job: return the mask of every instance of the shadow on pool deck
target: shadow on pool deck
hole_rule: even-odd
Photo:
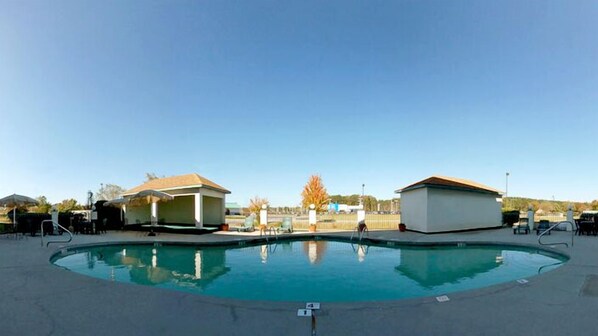
[[[0,236],[0,310],[2,335],[161,335],[168,334],[193,335],[310,335],[310,319],[295,316],[304,303],[229,300],[91,278],[58,268],[49,263],[49,257],[59,246],[41,247],[39,237],[16,240]],[[598,237],[575,237],[575,246],[568,248],[560,246],[554,248],[572,257],[567,264],[555,270],[532,278],[525,284],[509,283],[476,290],[450,294],[448,302],[440,302],[431,297],[405,300],[363,303],[324,303],[317,316],[317,332],[321,335],[458,335],[594,335],[598,298],[595,293],[598,270]],[[410,232],[386,231],[371,231],[369,237],[409,242],[460,241],[484,241],[538,245],[536,235],[513,235],[509,228],[489,231],[428,235]],[[148,237],[137,232],[111,232],[99,236],[83,235],[75,236],[72,244],[81,244],[114,241],[181,241],[210,242],[245,239],[256,236],[223,232],[199,236],[161,234],[156,237]],[[570,239],[570,233],[556,232],[545,240],[555,242]],[[345,232],[327,234],[350,236],[351,232]]]

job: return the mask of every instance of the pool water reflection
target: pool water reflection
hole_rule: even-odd
[[[540,250],[497,246],[394,247],[361,245],[338,241],[318,240],[314,241],[289,241],[271,244],[237,247],[202,247],[183,245],[114,245],[80,248],[65,256],[58,255],[53,261],[56,265],[81,274],[104,279],[185,291],[207,295],[249,300],[296,301],[373,301],[437,295],[487,286],[533,276],[560,266],[566,259]]]

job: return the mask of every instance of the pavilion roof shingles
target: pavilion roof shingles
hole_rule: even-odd
[[[502,192],[498,190],[476,182],[464,179],[442,176],[433,176],[407,186],[395,191],[397,193],[414,189],[421,187],[428,186],[450,187],[462,189],[495,193],[501,194]]]
[[[161,191],[166,190],[180,189],[192,187],[205,187],[226,193],[230,193],[230,191],[206,178],[194,173],[190,174],[155,179],[148,181],[141,185],[135,187],[126,191],[123,195],[131,195],[143,190],[157,190]]]

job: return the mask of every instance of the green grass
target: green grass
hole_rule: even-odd
[[[323,230],[353,230],[357,224],[357,214],[319,214],[317,217],[317,228]],[[400,215],[396,214],[366,214],[366,224],[370,230],[385,230],[398,229],[398,225],[400,222]],[[309,225],[307,216],[302,216],[300,217],[293,217],[293,227],[300,230],[304,229],[308,229]],[[279,220],[276,224],[280,224]],[[274,220],[272,223],[276,223]]]

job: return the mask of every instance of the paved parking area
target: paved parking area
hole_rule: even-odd
[[[50,265],[49,258],[59,246],[41,247],[39,236],[15,240],[0,237],[0,335],[162,335],[166,334],[189,335],[311,335],[310,319],[295,316],[302,303],[228,300],[155,288],[112,282],[87,277]],[[573,247],[555,245],[554,249],[568,254],[571,258],[567,264],[553,271],[531,278],[527,284],[509,283],[450,295],[450,301],[439,303],[434,297],[385,302],[323,304],[317,318],[317,334],[325,335],[595,335],[598,318],[598,237],[576,236]],[[464,241],[499,242],[538,245],[536,234],[514,236],[511,230],[500,229],[474,232],[427,235],[410,232],[386,231],[371,231],[369,237],[401,241],[425,242],[442,241]],[[71,245],[112,241],[196,241],[200,242],[250,239],[257,234],[219,233],[198,236],[188,235],[161,234],[156,237],[148,237],[137,232],[111,232],[100,236],[84,235],[75,236]],[[570,241],[572,233],[557,232],[545,238],[547,242]],[[350,232],[330,233],[348,237]]]

